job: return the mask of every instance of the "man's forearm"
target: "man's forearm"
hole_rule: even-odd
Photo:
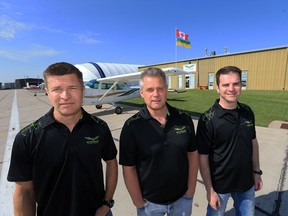
[[[189,170],[188,187],[188,192],[187,190],[186,195],[190,196],[194,196],[196,186],[198,171],[199,165],[199,161],[198,152],[196,151],[192,152],[188,152],[187,154],[189,162]]]
[[[253,150],[253,159],[252,157],[253,163],[253,169],[257,171],[261,170],[260,169],[259,154],[259,147],[257,139],[253,139],[255,140],[252,140]]]
[[[14,216],[35,216],[36,212],[36,204],[34,194],[33,192],[23,192],[16,189],[14,195],[13,199],[14,209]]]
[[[212,186],[212,184],[210,170],[208,155],[201,155],[200,153],[199,158],[200,165],[199,163],[200,171],[201,175],[207,192],[209,193],[214,190]]]
[[[145,202],[143,199],[137,174],[136,169],[136,167],[123,166],[123,175],[126,187],[134,204],[137,208],[142,207],[144,206]]]
[[[118,177],[118,166],[117,161],[116,159],[112,159],[114,160],[106,161],[106,187],[104,200],[108,200],[112,199],[117,185]]]

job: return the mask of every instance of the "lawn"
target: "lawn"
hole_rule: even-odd
[[[248,104],[253,110],[255,114],[256,121],[256,125],[259,126],[267,127],[271,121],[275,120],[279,120],[288,121],[288,91],[267,91],[251,90],[242,91],[242,94],[239,99],[240,102]],[[190,113],[194,116],[198,116],[213,105],[215,101],[218,97],[218,93],[214,90],[188,90],[181,93],[169,93],[168,98],[168,103],[182,110],[186,111]],[[144,104],[142,98],[134,99],[122,102],[121,103],[133,106],[141,106]]]

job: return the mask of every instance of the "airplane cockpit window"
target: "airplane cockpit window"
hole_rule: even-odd
[[[91,80],[85,83],[85,86],[90,87],[88,88],[98,89],[100,85],[100,89],[106,90],[110,89],[113,84],[111,83],[101,83],[101,82],[99,83],[96,79],[92,79],[94,80]],[[115,89],[118,90],[123,90],[127,88],[127,86],[125,84],[121,83],[120,84],[116,84],[113,88],[115,91]]]
[[[100,83],[96,81],[96,79],[92,80],[91,80],[86,83],[85,82],[85,86],[90,87],[88,88],[98,89],[99,84]]]
[[[101,89],[109,89],[112,85],[113,84],[107,83],[101,83]]]
[[[124,84],[117,84],[116,86],[116,90],[122,90],[126,89],[126,85]]]

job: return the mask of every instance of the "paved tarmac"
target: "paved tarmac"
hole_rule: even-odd
[[[256,193],[256,216],[288,216],[288,182],[287,178],[288,166],[288,130],[279,128],[283,122],[275,121],[270,124],[269,128],[257,127],[257,136],[260,147],[260,159],[261,167],[264,173],[262,178],[264,182],[264,186],[262,190]],[[22,89],[20,90],[4,90],[0,91],[0,172],[1,176],[0,183],[0,216],[9,215],[13,215],[12,204],[13,183],[8,183],[6,179],[10,158],[10,153],[13,140],[15,134],[19,129],[32,122],[47,112],[50,108],[48,97],[43,94],[36,97]],[[113,114],[114,111],[112,105],[103,105],[102,110],[96,110],[94,106],[84,106],[85,110],[96,115],[106,121],[110,128],[117,147],[119,143],[119,137],[124,121],[139,110],[135,107],[124,107],[122,115],[117,115]],[[114,216],[124,216],[137,215],[125,186],[122,175],[122,169],[119,165],[119,178],[117,188],[114,197],[116,205],[112,208]],[[193,216],[204,216],[206,211],[207,202],[205,189],[199,173],[196,191],[193,203]],[[232,201],[229,200],[226,216],[233,216]],[[13,109],[13,101],[16,94],[17,101],[17,110]],[[195,126],[197,125],[197,118],[194,122]],[[15,114],[16,111],[20,114]]]

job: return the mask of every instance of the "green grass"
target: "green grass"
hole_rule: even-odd
[[[249,90],[245,90],[247,91],[242,91],[242,95],[240,96],[239,101],[248,105],[252,108],[255,114],[256,121],[256,125],[266,127],[274,120],[288,121],[288,91],[269,91]],[[211,107],[219,96],[215,90],[187,90],[186,92],[178,93],[169,93],[168,98],[168,102],[169,104],[187,112],[194,116],[198,116],[205,111]],[[120,102],[127,105],[136,106],[143,106],[144,104],[141,98],[134,99],[122,102]]]

